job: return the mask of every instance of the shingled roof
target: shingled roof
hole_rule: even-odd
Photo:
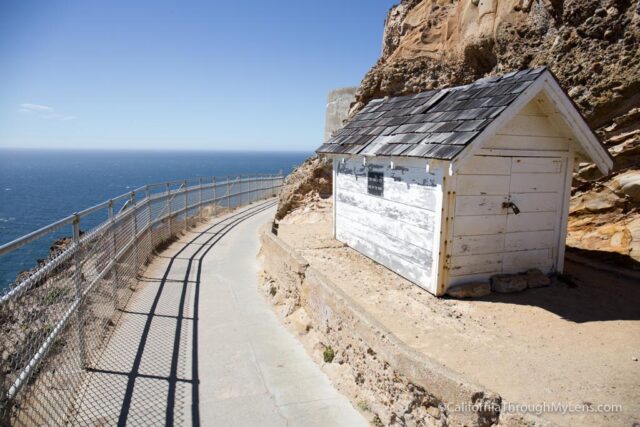
[[[500,76],[485,78],[468,85],[429,91],[411,95],[372,100],[343,128],[335,133],[332,138],[315,151],[321,154],[333,154],[395,156],[402,156],[451,160],[461,152],[527,88],[545,71],[546,67],[511,72]]]

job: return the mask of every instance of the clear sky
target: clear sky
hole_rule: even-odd
[[[197,1],[70,0],[61,1],[7,0],[0,2],[0,147],[48,148],[313,150],[322,142],[326,93],[333,88],[357,85],[380,55],[384,19],[394,0],[353,0],[293,1],[289,0]]]

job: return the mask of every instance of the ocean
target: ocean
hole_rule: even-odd
[[[1,149],[0,154],[0,244],[6,243],[71,214],[146,184],[166,181],[205,177],[258,173],[276,173],[282,170],[286,175],[312,153],[306,152],[161,151],[17,150]],[[65,230],[30,244],[11,254],[0,256],[0,294],[15,278],[19,272],[32,268],[38,260],[47,257],[49,248],[55,239],[70,234]]]

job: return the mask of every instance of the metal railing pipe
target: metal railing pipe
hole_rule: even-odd
[[[185,228],[189,227],[189,221],[204,219],[204,207],[212,203],[213,214],[217,215],[225,200],[228,209],[249,204],[278,190],[281,184],[261,175],[233,177],[227,176],[226,181],[199,179],[190,186],[186,180],[174,191],[170,186],[177,185],[179,181],[148,185],[85,209],[1,246],[0,255],[10,253],[31,242],[47,236],[65,226],[71,225],[72,240],[32,270],[28,276],[8,289],[0,298],[0,315],[6,315],[8,310],[21,310],[22,296],[27,295],[32,300],[48,306],[46,310],[34,310],[27,304],[28,312],[21,312],[21,316],[28,315],[45,316],[57,309],[56,318],[24,318],[44,328],[28,335],[27,352],[10,360],[23,360],[19,366],[4,366],[6,387],[0,384],[0,420],[9,419],[8,411],[20,411],[27,407],[27,401],[21,402],[22,396],[42,400],[44,405],[56,405],[55,411],[64,410],[73,403],[55,401],[46,393],[64,387],[75,393],[84,370],[78,368],[77,361],[86,369],[107,336],[107,323],[99,323],[94,311],[97,303],[102,311],[108,305],[112,311],[101,314],[101,322],[115,315],[121,303],[125,302],[137,283],[139,269],[147,260],[155,246],[154,227],[163,222],[168,221],[168,237],[173,236],[179,230],[173,230],[173,217],[184,214]],[[69,340],[68,332],[79,345],[66,345],[51,353],[55,364],[40,366],[47,356],[58,339]],[[105,210],[107,219],[97,224],[93,221],[81,218]],[[46,382],[29,381],[33,375],[45,375]],[[181,194],[185,206],[172,205]],[[29,395],[20,394],[25,384],[29,384]],[[72,291],[68,300],[60,297],[67,290]],[[153,194],[152,189],[165,187],[166,191]],[[167,238],[162,227],[158,242]],[[122,208],[116,214],[116,203],[124,201]],[[90,230],[81,234],[81,223]],[[51,376],[48,370],[54,368],[57,373]],[[151,244],[142,244],[149,237]],[[69,365],[67,371],[60,363]],[[51,386],[51,381],[57,382],[58,386]],[[32,395],[32,387],[39,390]],[[17,404],[7,403],[16,399]],[[222,185],[227,191],[220,191]]]
[[[73,214],[69,216],[21,237],[0,246],[0,255],[3,255],[16,249],[51,233],[64,226],[72,223],[75,217]]]
[[[186,179],[183,183],[184,193],[184,205],[183,209],[184,221],[185,222],[184,227],[185,231],[188,230],[188,207],[189,209],[188,202],[188,195],[189,191],[187,185],[187,181]]]
[[[80,307],[76,310],[76,328],[78,343],[80,350],[80,356],[81,364],[83,368],[87,366],[87,360],[86,343],[83,329],[84,321],[83,311]],[[80,256],[81,255],[80,251],[76,251],[74,258],[74,265],[73,282],[75,290],[75,296],[78,306],[80,305],[82,298],[82,274]],[[73,223],[73,242],[77,245],[79,245],[80,237],[80,216],[76,213]]]

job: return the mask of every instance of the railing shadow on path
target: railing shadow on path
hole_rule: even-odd
[[[202,258],[221,237],[253,211],[268,206],[283,186],[284,175],[229,176],[221,180],[214,177],[149,184],[73,214],[0,246],[0,268],[4,268],[18,257],[32,258],[34,249],[51,246],[48,255],[0,290],[0,425],[113,425],[118,423],[157,424],[191,419],[190,400],[198,397],[190,388],[198,387],[190,373],[198,367],[190,349],[197,348],[197,308],[193,296],[198,294]],[[170,246],[178,236],[185,241],[184,246]],[[148,264],[146,276],[140,277],[141,269]]]
[[[202,231],[198,232],[173,255],[168,256],[162,277],[156,280],[157,274],[142,277],[143,284],[127,306],[121,310],[122,316],[101,358],[88,370],[90,377],[83,392],[74,424],[145,425],[162,424],[166,425],[183,424],[200,425],[198,356],[198,326],[199,294],[202,283],[202,268],[205,257],[233,228],[249,218],[276,205],[273,199],[248,208],[217,221]]]

